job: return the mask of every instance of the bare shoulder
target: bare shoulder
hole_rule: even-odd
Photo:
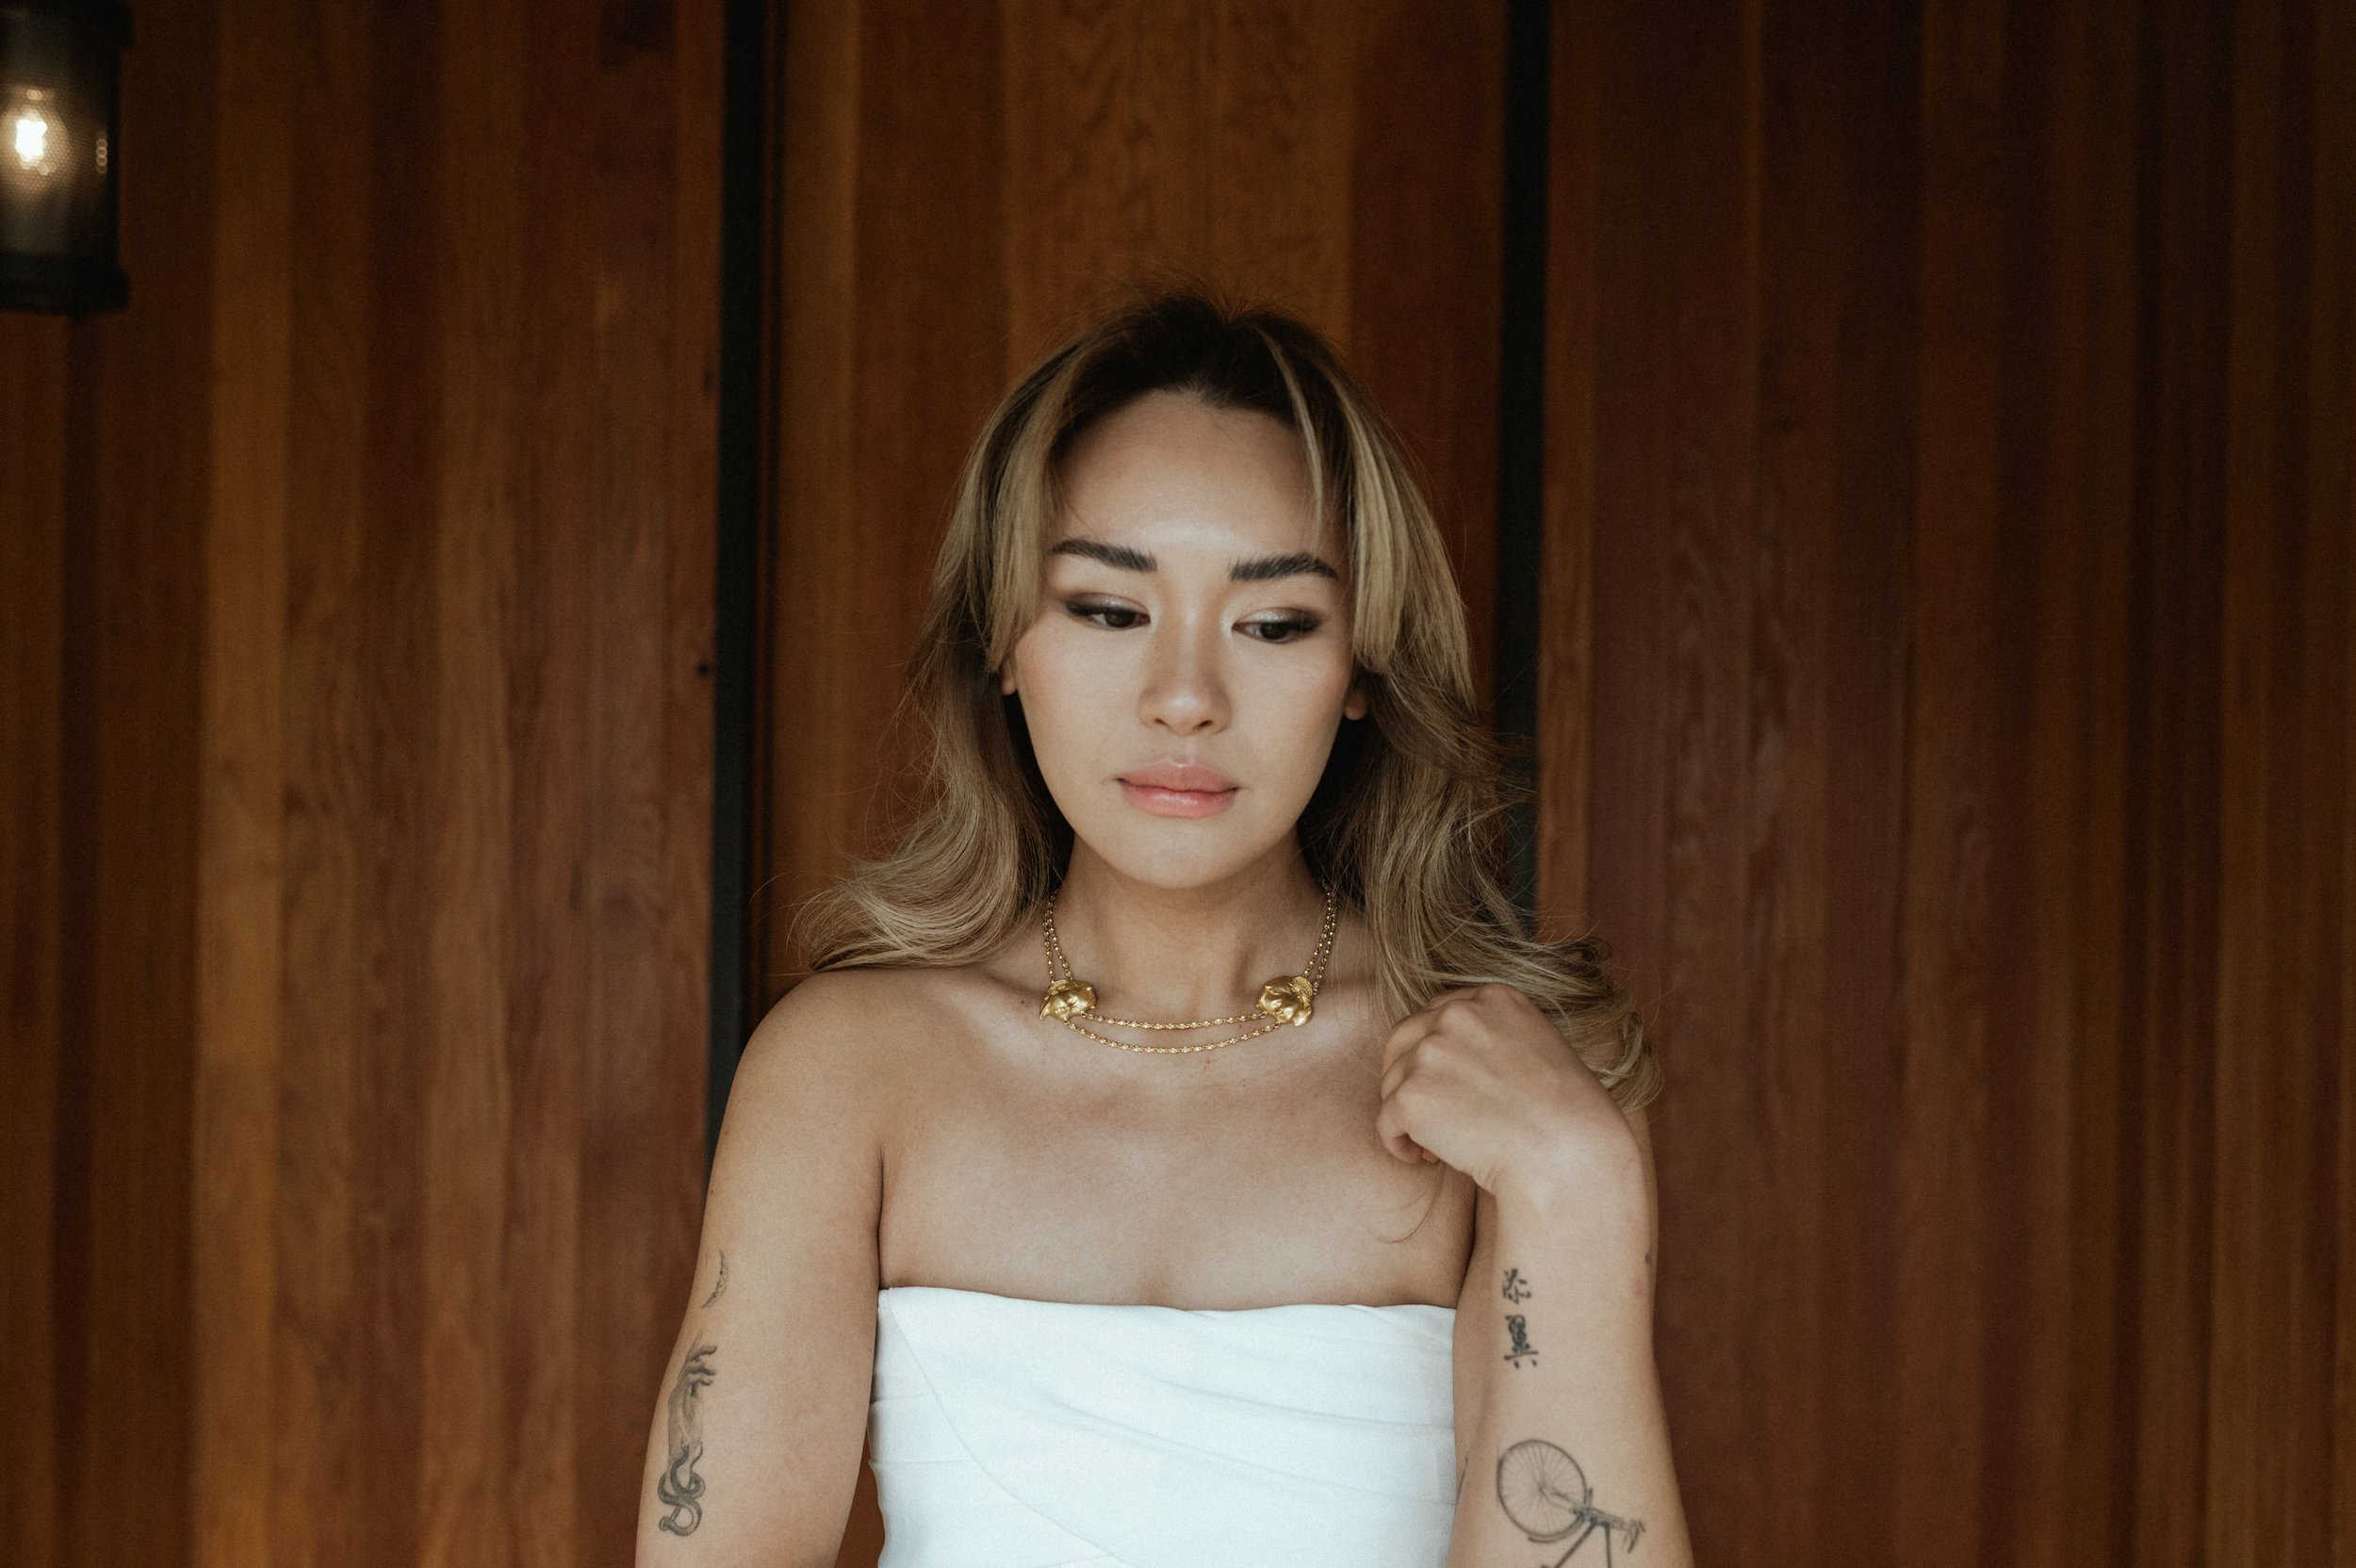
[[[754,1030],[740,1059],[731,1094],[749,1092],[757,1102],[778,1093],[823,1094],[835,1101],[835,1110],[849,1110],[894,1074],[904,1043],[917,1027],[937,1020],[942,1005],[939,978],[925,970],[878,968],[828,972],[809,976],[775,1004]]]
[[[811,975],[773,1004],[748,1037],[730,1082],[707,1197],[707,1231],[732,1232],[738,1225],[770,1226],[790,1216],[806,1219],[820,1216],[870,1232],[880,1195],[882,1136],[890,1116],[893,1027],[889,1012],[900,991],[881,971]],[[796,1211],[780,1210],[773,1197],[781,1190],[803,1194],[804,1204]]]

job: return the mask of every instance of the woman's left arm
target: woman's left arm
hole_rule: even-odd
[[[1641,1564],[1690,1568],[1693,1557],[1675,1477],[1652,1338],[1657,1209],[1650,1147],[1642,1114],[1625,1117],[1544,1015],[1518,990],[1499,985],[1449,993],[1398,1026],[1387,1045],[1378,1132],[1398,1158],[1446,1160],[1478,1184],[1476,1245],[1457,1310],[1459,1494],[1448,1564],[1503,1563],[1542,1544],[1547,1565],[1620,1562],[1642,1544]]]

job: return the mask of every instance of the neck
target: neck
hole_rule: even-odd
[[[1249,1012],[1266,980],[1302,972],[1318,939],[1325,896],[1310,874],[1296,841],[1288,839],[1269,857],[1218,882],[1186,888],[1159,887],[1126,876],[1079,842],[1055,905],[1058,939],[1072,972],[1094,987],[1103,1013],[1170,1021]]]

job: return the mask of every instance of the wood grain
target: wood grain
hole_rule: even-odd
[[[1697,1550],[1726,1562],[2253,1563],[2335,1561],[2349,1550],[2350,1142],[2350,580],[2356,92],[2346,8],[2282,0],[2220,11],[2116,1],[2062,8],[1943,0],[1917,7],[1557,8],[1549,309],[1547,612],[1542,659],[1542,899],[1551,918],[1614,941],[1664,1050],[1661,1362]]]
[[[0,1243],[10,1262],[0,1280],[0,1395],[23,1418],[0,1425],[0,1558],[27,1563],[60,1560],[65,1538],[59,1504],[64,1350],[57,1304],[71,1261],[58,1256],[61,1097],[74,1087],[73,1069],[62,1057],[69,956],[65,949],[66,878],[67,586],[72,550],[67,524],[70,327],[59,319],[0,314],[0,1016],[13,1092],[0,1098]]]
[[[7,477],[10,1063],[24,1094],[8,1139],[8,1392],[50,1418],[12,1424],[5,1463],[9,1561],[271,1563],[628,1561],[646,1421],[690,1271],[700,1182],[710,820],[719,5],[329,6],[303,0],[165,0],[143,8],[125,74],[123,204],[130,309],[79,325],[0,319]]]

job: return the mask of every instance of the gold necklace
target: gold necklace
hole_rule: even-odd
[[[1096,1013],[1094,988],[1074,976],[1061,948],[1054,922],[1054,898],[1049,898],[1041,912],[1049,977],[1039,1014],[1105,1045],[1144,1054],[1190,1054],[1215,1049],[1262,1036],[1286,1024],[1300,1025],[1309,1021],[1337,928],[1338,900],[1333,889],[1327,890],[1321,934],[1304,972],[1273,978],[1262,987],[1254,1012],[1184,1022],[1162,1022],[1109,1017]],[[1266,1020],[1249,1031],[1211,1042],[1184,1046],[1150,1046],[1117,1040],[1087,1027],[1082,1019],[1103,1024],[1156,1031],[1180,1031]]]

